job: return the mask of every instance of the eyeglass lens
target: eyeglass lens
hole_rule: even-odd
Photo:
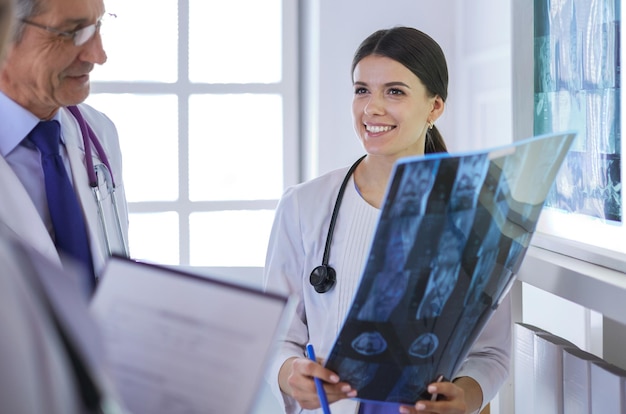
[[[90,40],[99,28],[101,24],[100,21],[95,24],[90,25],[78,30],[74,34],[74,43],[76,46],[80,46]]]

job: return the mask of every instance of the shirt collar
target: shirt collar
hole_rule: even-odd
[[[40,120],[33,114],[18,104],[0,91],[0,156],[5,157],[15,149],[37,124]],[[57,111],[53,119],[60,122],[60,111]]]

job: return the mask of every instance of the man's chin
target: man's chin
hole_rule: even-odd
[[[76,105],[85,101],[89,95],[90,89],[88,85],[85,87],[73,90],[71,93],[64,94],[63,99],[60,101],[63,102],[63,106],[69,106]]]

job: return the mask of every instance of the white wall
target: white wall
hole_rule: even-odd
[[[452,89],[455,97],[450,106],[456,116],[455,133],[452,141],[454,150],[460,151],[482,149],[498,146],[512,142],[511,81],[511,5],[509,0],[477,0],[470,2],[458,0],[456,4],[455,47],[456,57],[455,75]]]

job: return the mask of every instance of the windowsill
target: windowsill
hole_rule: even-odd
[[[626,324],[626,312],[624,312],[624,303],[626,303],[626,273],[596,264],[567,255],[558,253],[532,244],[528,250],[517,276],[519,280],[598,312],[622,324]],[[625,263],[612,256],[604,256],[602,263],[617,268],[624,267]],[[589,259],[590,250],[582,251],[569,250],[573,255],[585,259]]]

